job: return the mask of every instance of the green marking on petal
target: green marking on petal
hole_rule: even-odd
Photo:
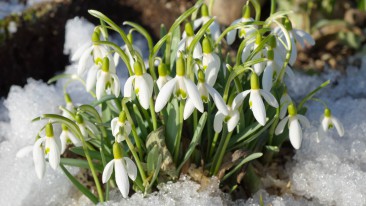
[[[209,100],[208,96],[203,96],[202,94],[201,98],[204,103],[208,103],[209,101]]]
[[[205,75],[203,71],[202,70],[198,70],[198,73],[197,77],[198,75],[198,80],[200,83],[204,83],[205,81]]]
[[[224,122],[228,122],[230,120],[231,116],[229,115],[224,118]]]
[[[50,148],[49,147],[45,148],[45,152],[44,150],[45,154],[48,154],[50,152]]]

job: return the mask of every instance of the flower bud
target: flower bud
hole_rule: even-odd
[[[256,90],[260,89],[259,84],[260,86],[259,81],[259,79],[256,73],[254,72],[252,72],[250,80],[251,80],[251,88],[252,90]]]
[[[324,111],[324,116],[327,117],[331,117],[331,110],[328,108],[327,107]]]
[[[78,124],[83,124],[84,122],[83,118],[80,114],[76,114],[75,119]]]

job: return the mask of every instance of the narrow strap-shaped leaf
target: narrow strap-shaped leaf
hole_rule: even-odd
[[[90,105],[94,107],[99,105],[107,101],[117,99],[119,98],[117,98],[113,95],[107,95],[105,96],[104,96],[100,99],[92,102]]]
[[[141,114],[139,110],[138,111],[138,107],[134,104],[133,105],[133,109],[135,116],[135,118],[137,122],[138,128],[140,128],[141,133],[140,137],[141,135],[143,139],[146,139],[148,133],[143,119]]]
[[[254,122],[243,130],[243,131],[238,134],[232,137],[229,143],[229,148],[240,142],[244,140],[248,137],[253,134],[257,131],[263,126],[258,123],[259,122]]]
[[[254,153],[250,155],[245,158],[233,169],[223,177],[222,181],[226,180],[229,177],[236,172],[246,163],[253,160],[258,158],[262,156],[264,154],[262,153]]]
[[[145,29],[141,26],[133,22],[127,21],[126,21],[122,24],[124,25],[128,25],[132,27],[146,38],[148,45],[149,51],[152,52],[153,46],[153,41],[150,35],[146,29]]]
[[[196,128],[195,127],[195,132],[193,136],[192,140],[186,152],[183,160],[179,166],[177,170],[177,171],[181,171],[180,170],[188,159],[189,159],[193,152],[196,147],[200,142],[203,130],[205,126],[207,118],[207,112],[204,112],[201,117]]]
[[[62,169],[65,174],[74,185],[76,187],[87,197],[95,204],[99,203],[98,202],[98,198],[83,185],[73,176],[69,173],[69,171],[65,168],[63,164],[60,164],[61,169]]]
[[[81,168],[90,169],[90,167],[87,161],[85,160],[79,159],[65,158],[61,158],[60,161],[61,164],[70,166],[77,167]],[[94,163],[95,167],[95,168],[98,172],[102,172],[103,170],[103,169],[102,165]]]
[[[189,54],[193,54],[194,49],[196,45],[206,32],[211,24],[213,23],[214,19],[215,18],[211,18],[210,20],[206,22],[196,34],[194,38],[189,46],[189,49],[188,47]]]

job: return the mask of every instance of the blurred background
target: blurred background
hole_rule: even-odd
[[[88,9],[95,9],[101,11],[117,23],[122,24],[123,20],[133,21],[145,27],[152,35],[156,41],[159,37],[161,23],[169,27],[178,16],[196,2],[192,0],[0,0],[0,96],[6,96],[11,85],[24,85],[28,77],[47,81],[57,72],[64,70],[65,66],[69,64],[69,56],[64,54],[63,49],[65,38],[65,24],[67,20],[78,16],[83,17],[94,24],[98,24],[97,20],[86,13]],[[277,10],[294,10],[290,17],[295,28],[303,29],[310,33],[316,41],[316,46],[300,51],[295,67],[311,74],[320,72],[326,67],[343,71],[349,63],[357,66],[361,63],[356,60],[350,63],[348,56],[356,54],[361,55],[366,53],[365,41],[366,25],[366,0],[277,0]],[[213,13],[221,24],[226,26],[241,16],[242,6],[247,0],[215,0]],[[269,15],[270,5],[270,0],[259,0],[262,6],[262,19],[266,19]]]

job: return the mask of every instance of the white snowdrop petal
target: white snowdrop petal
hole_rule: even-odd
[[[128,157],[124,157],[124,159],[126,163],[127,171],[128,175],[131,180],[135,181],[137,176],[137,168],[135,163],[129,158]]]
[[[119,131],[118,120],[119,122],[118,117],[116,117],[112,119],[111,122],[111,129],[113,136],[116,136]]]
[[[254,42],[250,43],[244,47],[241,57],[242,63],[245,63],[247,60],[252,50],[253,50]]]
[[[219,24],[215,21],[210,25],[209,29],[210,27],[211,36],[214,41],[215,41],[219,38],[221,31],[220,33],[220,28]]]
[[[195,30],[200,26],[203,24],[203,18],[201,17],[202,18],[198,18],[193,21],[193,29]]]
[[[138,86],[138,98],[140,103],[142,107],[146,110],[149,108],[149,103],[151,96],[149,95],[153,93],[150,92],[150,89],[148,83],[143,77],[144,76],[136,76],[135,81],[135,86],[139,85]]]
[[[108,75],[107,77],[107,73],[100,70],[100,72],[99,70],[97,75],[96,90],[96,96],[98,100],[104,95],[107,81]]]
[[[118,187],[123,197],[126,198],[128,197],[129,189],[130,186],[129,185],[128,175],[124,166],[122,162],[122,159],[116,159],[114,160],[115,174],[115,179]]]
[[[193,112],[195,108],[194,104],[193,103],[190,98],[187,98],[184,109],[184,116],[183,114],[184,120],[188,119]]]
[[[270,105],[273,107],[278,108],[279,106],[277,101],[273,95],[269,92],[261,89],[260,92],[261,95],[268,103]]]
[[[102,178],[102,180],[103,184],[107,182],[110,178],[112,174],[114,165],[114,160],[111,160],[105,167],[103,171]]]
[[[267,66],[264,70],[262,81],[262,85],[263,89],[264,90],[269,92],[271,90],[273,83],[273,68],[272,61],[268,61]]]
[[[232,107],[234,110],[238,108],[242,105],[243,101],[247,95],[252,91],[250,90],[246,90],[246,91],[239,93],[234,99],[232,103]]]
[[[288,116],[286,117],[280,121],[275,130],[275,135],[277,135],[282,134],[286,124],[289,118]]]
[[[116,53],[118,52],[114,53],[113,58],[114,63],[116,66],[120,63],[119,62],[120,57],[118,53]]]
[[[188,95],[191,100],[193,104],[197,109],[199,111],[202,113],[204,110],[203,103],[197,87],[196,86],[191,80],[185,77],[184,78],[184,83],[187,89],[187,91]]]
[[[81,57],[85,50],[86,50],[90,47],[92,46],[92,41],[91,43],[90,41],[85,43],[77,49],[71,58],[71,61],[75,61],[81,58]]]
[[[212,87],[206,83],[205,84],[206,88],[213,100],[215,104],[219,111],[221,111],[224,115],[228,115],[229,113],[229,111],[224,101],[219,92],[218,92]]]
[[[295,42],[293,38],[291,38],[291,44],[293,45],[292,47],[291,54],[289,62],[290,65],[293,65],[295,62],[297,58],[297,48]]]
[[[60,135],[61,147],[61,152],[59,153],[63,154],[66,148],[67,142],[67,133],[69,132],[65,131],[62,131]]]
[[[344,128],[342,124],[337,118],[333,117],[331,117],[331,120],[339,135],[339,136],[343,137],[341,136],[344,136]]]
[[[216,133],[217,133],[221,132],[222,128],[223,120],[224,122],[225,115],[223,114],[219,111],[220,112],[217,112],[214,118],[214,129]]]
[[[52,168],[55,170],[58,168],[60,161],[60,152],[57,144],[54,138],[51,138],[47,137],[47,139],[49,142],[50,151],[49,152],[49,162]]]
[[[131,129],[131,124],[127,121],[126,120],[124,127],[125,132],[128,136],[131,132],[132,128]]]
[[[263,101],[258,90],[252,90],[251,92],[250,99],[251,103],[252,101],[252,111],[254,116],[258,123],[264,126],[266,122],[266,113]]]
[[[293,29],[294,32],[301,38],[302,38],[312,46],[315,45],[315,42],[312,36],[308,33],[304,31],[296,29]]]
[[[74,146],[78,147],[82,146],[82,144],[80,140],[80,139],[77,138],[73,133],[69,131],[68,134],[69,139],[70,139]]]
[[[197,44],[195,46],[193,53],[193,58],[198,59],[200,59],[202,56],[202,47],[200,43],[201,42],[197,42]]]
[[[289,121],[289,138],[292,145],[295,149],[299,149],[301,145],[302,139],[302,130],[299,123],[297,118],[290,118]]]
[[[298,114],[297,117],[300,122],[301,123],[303,127],[307,128],[310,127],[310,122],[309,121],[305,116]]]
[[[80,76],[84,73],[88,57],[90,57],[91,53],[91,52],[93,49],[93,47],[89,47],[81,56],[78,63],[77,74]]]
[[[176,83],[177,79],[175,78],[166,83],[161,89],[156,99],[155,106],[155,112],[160,112],[165,106],[169,100],[172,93],[176,85]]]
[[[235,110],[231,117],[228,121],[228,123],[227,121],[228,132],[232,132],[236,127],[238,124],[240,117],[240,115],[238,111],[236,110]]]
[[[179,42],[177,52],[177,58],[178,56],[180,53],[180,52],[184,52],[186,48],[186,42],[187,38],[183,37],[185,38],[181,38],[183,39]]]
[[[231,45],[235,40],[237,32],[237,29],[235,29],[230,31],[229,31],[227,35],[227,39],[226,37],[228,45]],[[232,26],[241,22],[242,20],[242,18],[241,18],[239,19],[238,19],[232,22],[233,23],[229,26]]]
[[[111,74],[111,79],[113,80],[112,89],[113,94],[117,97],[119,97],[120,93],[120,83],[119,79],[116,74]]]
[[[287,65],[286,67],[286,71],[285,72],[290,79],[294,79],[295,77],[295,75],[292,69]]]
[[[98,69],[99,71],[99,66],[97,65],[93,65],[90,69],[87,74],[86,83],[86,89],[88,92],[92,91],[92,90],[96,84],[97,75]]]
[[[208,84],[212,86],[215,84],[219,70],[220,66],[220,60],[219,60],[217,55],[213,53],[209,53],[211,54],[204,54],[203,57],[203,65],[206,65],[207,67],[205,71],[205,79]]]
[[[45,171],[45,163],[44,152],[41,146],[41,144],[45,141],[45,137],[38,139],[35,143],[33,147],[33,159],[36,173],[38,178],[41,179],[43,178]]]
[[[125,83],[124,88],[124,93],[123,91],[124,97],[126,97],[131,98],[134,91],[133,90],[133,82],[136,76],[134,75],[132,76],[130,76]]]
[[[296,42],[300,44],[301,48],[305,48],[305,44],[304,39],[300,36],[293,30],[292,34],[296,41]]]

